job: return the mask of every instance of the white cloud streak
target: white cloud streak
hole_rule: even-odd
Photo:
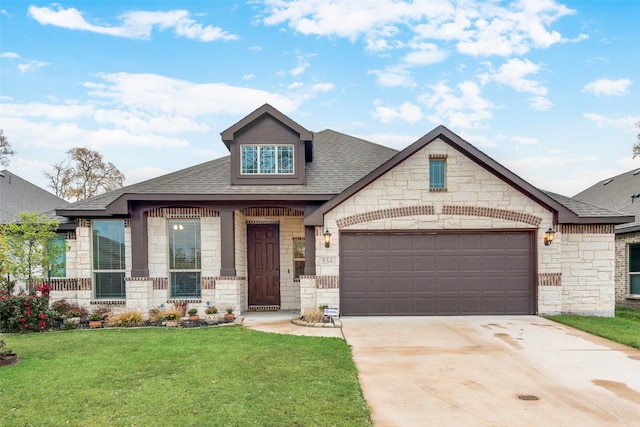
[[[80,10],[73,8],[65,8],[57,3],[47,7],[30,6],[27,14],[42,25],[51,25],[72,30],[85,31],[112,36],[136,39],[149,39],[155,27],[161,31],[172,29],[176,35],[205,42],[220,40],[234,40],[239,38],[238,36],[227,32],[218,27],[210,26],[203,26],[190,17],[190,13],[185,10],[175,10],[162,12],[144,11],[131,11],[118,16],[121,22],[120,26],[99,25],[87,21]]]
[[[598,96],[619,96],[627,94],[629,88],[632,83],[630,79],[622,79],[612,80],[604,78],[588,83],[583,87],[583,91]]]

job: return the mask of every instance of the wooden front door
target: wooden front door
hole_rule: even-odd
[[[249,306],[276,306],[280,305],[280,282],[279,259],[279,225],[275,224],[247,225],[247,246],[248,254],[247,258],[248,268],[248,300]]]

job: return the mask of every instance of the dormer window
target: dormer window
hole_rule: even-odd
[[[243,145],[241,147],[241,175],[264,174],[293,175],[295,171],[294,166],[294,144],[272,145]]]

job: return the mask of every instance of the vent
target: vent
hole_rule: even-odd
[[[640,173],[640,169],[638,169],[634,171],[633,174],[634,176],[639,174]]]
[[[604,182],[603,181],[603,185],[606,185],[610,183],[615,179],[611,178],[609,179]]]

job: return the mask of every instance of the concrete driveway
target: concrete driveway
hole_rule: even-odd
[[[342,317],[344,337],[352,347],[364,395],[371,408],[374,426],[603,426],[640,426],[640,351],[589,335],[536,316],[485,316],[475,317]]]

